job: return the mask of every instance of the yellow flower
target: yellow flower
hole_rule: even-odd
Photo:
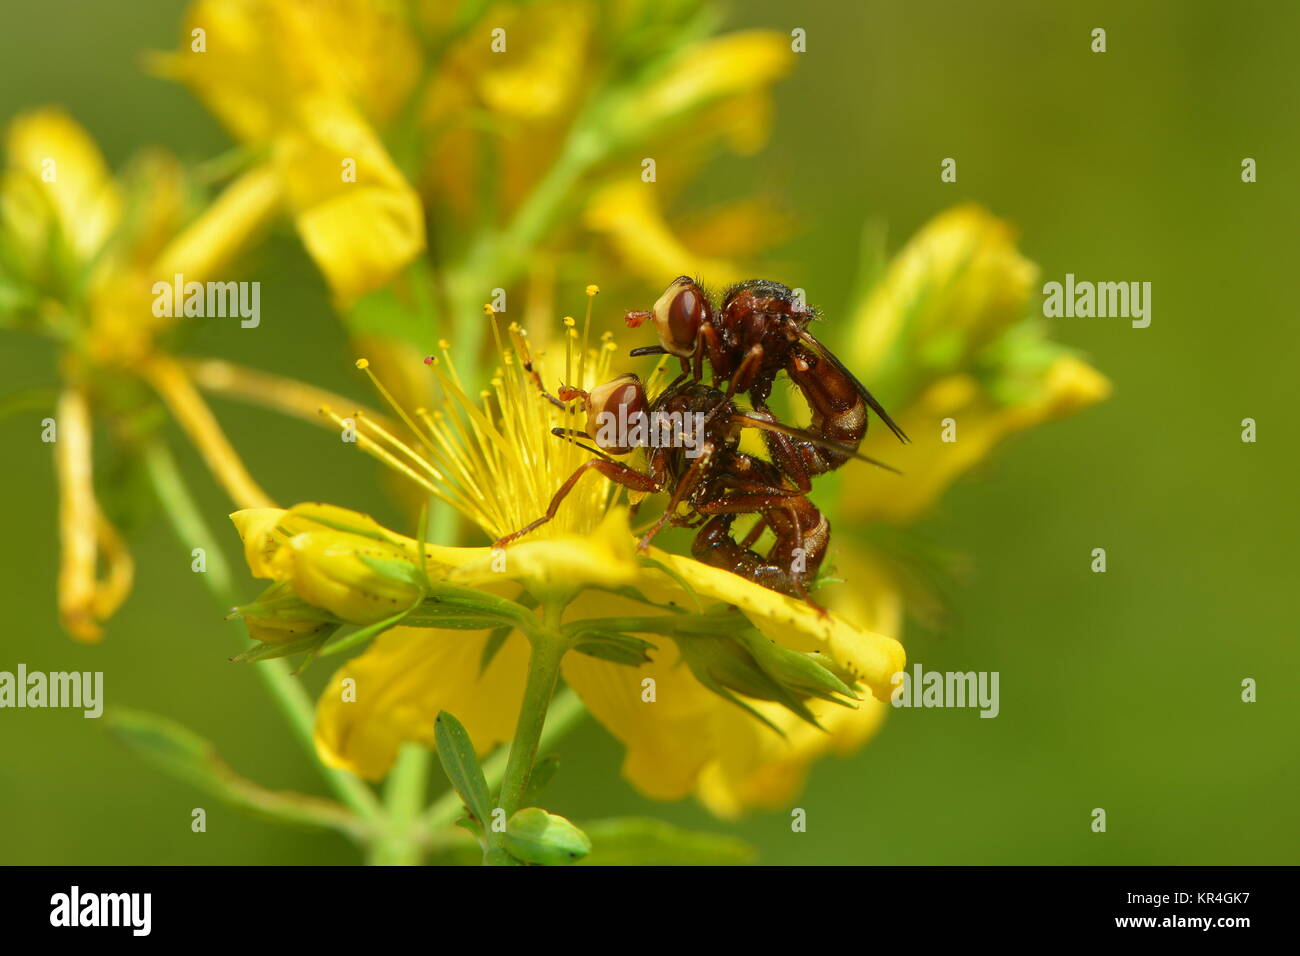
[[[103,158],[84,130],[63,112],[47,108],[17,116],[9,126],[6,144],[9,164],[5,180],[5,224],[24,239],[22,246],[33,251],[47,248],[49,237],[61,238],[75,258],[88,262],[118,225],[123,201]]]
[[[96,144],[79,125],[59,109],[45,108],[15,117],[6,136],[7,164],[0,186],[0,222],[5,248],[13,253],[5,279],[17,305],[0,319],[48,333],[66,349],[61,369],[66,381],[57,407],[55,460],[60,489],[60,540],[59,606],[64,627],[79,640],[98,640],[106,621],[131,591],[132,560],[116,530],[101,511],[94,488],[92,436],[95,415],[115,416],[114,396],[133,394],[122,382],[146,381],[160,394],[236,501],[247,506],[268,501],[246,472],[182,370],[157,347],[175,323],[152,310],[153,284],[183,271],[188,280],[201,281],[228,262],[267,221],[275,206],[253,177],[239,178],[195,218],[188,217],[184,179],[174,159],[161,153],[145,154],[122,181],[114,180]]]
[[[383,285],[424,250],[424,217],[419,197],[394,164],[372,124],[388,121],[407,97],[418,70],[416,47],[395,4],[357,0],[318,3],[305,0],[198,0],[186,16],[184,50],[158,59],[161,71],[190,85],[243,144],[268,151],[269,158],[259,170],[268,174],[289,209],[301,238],[340,301],[347,302]]]
[[[697,561],[654,548],[639,556],[617,489],[601,475],[583,477],[549,523],[503,550],[427,546],[423,567],[434,585],[470,586],[506,599],[565,606],[555,625],[575,643],[561,664],[564,679],[628,750],[623,772],[634,785],[651,796],[670,800],[693,793],[723,815],[790,799],[811,759],[833,748],[856,746],[875,729],[905,654],[897,640]],[[533,357],[522,330],[511,326],[512,346],[480,402],[463,393],[449,350],[430,365],[446,397],[440,412],[394,410],[421,438],[421,452],[370,418],[354,418],[358,448],[397,468],[474,522],[493,540],[543,514],[556,490],[590,454],[550,433],[553,427],[581,427],[577,411],[548,402],[536,382],[595,385],[609,376],[613,342],[582,349],[583,332],[566,325],[564,354]],[[481,751],[508,737],[523,678],[528,643],[517,630],[502,643],[488,632],[434,627],[390,630],[336,674],[318,704],[316,738],[323,760],[373,779],[385,774],[402,740],[432,741],[433,720],[441,709],[456,713]],[[283,554],[315,506],[299,506],[286,513],[254,511],[238,515],[250,569],[261,576],[290,581],[295,566]],[[396,547],[405,562],[419,563],[419,543],[377,527],[363,516],[336,511],[330,526]],[[372,689],[364,707],[341,702],[348,686]],[[895,627],[897,615],[880,614],[881,627]],[[344,416],[329,408],[325,415],[345,427]]]

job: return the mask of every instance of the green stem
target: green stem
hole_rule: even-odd
[[[567,647],[545,634],[533,647],[524,698],[501,786],[498,804],[508,817],[519,809],[539,747],[540,739],[551,700],[558,682],[560,661]]]
[[[570,688],[561,688],[554,697],[537,747],[539,753],[549,748],[577,724],[585,714],[585,709],[581,701]],[[426,828],[431,834],[436,834],[453,825],[463,813],[463,802],[455,790],[448,790],[433,802],[426,811],[424,817]],[[508,751],[502,747],[483,762],[482,767],[490,790],[497,791],[505,774]]]
[[[559,620],[564,605],[551,602],[544,607],[544,622],[531,637],[532,646],[524,695],[497,802],[507,820],[521,806],[538,751],[549,708],[559,679],[561,660],[571,644],[560,632]],[[512,862],[502,845],[502,833],[492,832],[484,863],[491,865],[506,865]]]
[[[161,442],[153,441],[144,446],[143,457],[151,483],[164,511],[183,545],[204,550],[207,569],[202,575],[205,585],[224,612],[239,602],[233,591],[229,564],[188,491],[170,452]],[[314,740],[314,705],[302,686],[292,674],[286,660],[276,659],[255,664],[252,668],[269,692],[294,732],[339,798],[354,812],[367,821],[379,819],[381,808],[375,795],[362,781],[350,774],[321,764],[316,756]]]
[[[412,866],[420,864],[422,856],[417,830],[428,778],[431,753],[429,749],[418,743],[409,742],[402,745],[385,785],[384,795],[385,819],[384,833],[373,845],[369,861],[371,865]]]
[[[453,329],[458,350],[477,359],[486,331],[482,308],[492,288],[508,286],[526,266],[535,246],[546,234],[573,187],[604,154],[600,138],[589,119],[580,119],[566,141],[560,155],[532,190],[504,230],[481,232],[448,280]],[[590,117],[595,111],[589,111],[583,115]]]

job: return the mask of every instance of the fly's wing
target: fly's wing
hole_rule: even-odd
[[[818,435],[806,430],[737,413],[733,420],[744,426],[774,432],[808,442],[858,460],[863,461],[897,474],[902,474],[899,470],[886,463],[862,454],[852,447]]]
[[[903,444],[911,441],[900,427],[896,424],[874,396],[843,364],[836,356],[810,333],[805,330],[800,330],[799,337],[807,345],[822,359],[826,361],[849,380],[868,406]]]

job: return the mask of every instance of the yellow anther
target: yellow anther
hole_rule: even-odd
[[[355,363],[355,367],[360,370],[364,370],[368,368],[369,364],[368,359],[364,358],[358,358]]]

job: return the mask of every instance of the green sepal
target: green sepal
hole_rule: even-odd
[[[235,606],[226,617],[227,620],[262,617],[287,618],[306,620],[333,621],[338,620],[330,612],[310,604],[298,597],[289,582],[279,582],[266,590],[254,601],[247,604]]]
[[[818,653],[805,654],[783,647],[755,630],[743,632],[740,637],[756,662],[771,678],[800,697],[812,697],[843,704],[847,703],[840,698],[858,699],[850,687],[819,660],[825,656]]]
[[[261,642],[228,659],[231,663],[249,663],[286,657],[301,653],[307,653],[314,658],[320,650],[341,625],[333,624],[322,631],[299,640],[286,643],[277,643]]]
[[[385,619],[357,630],[321,648],[317,656],[329,656],[343,652],[367,641],[402,622],[418,604]]]
[[[784,648],[764,636],[751,625],[728,635],[690,636],[680,632],[676,639],[684,659],[694,675],[704,686],[745,710],[775,731],[784,734],[775,724],[735,695],[776,702],[807,722],[821,728],[804,700],[813,697],[851,707],[856,697],[848,686],[814,657]]]

